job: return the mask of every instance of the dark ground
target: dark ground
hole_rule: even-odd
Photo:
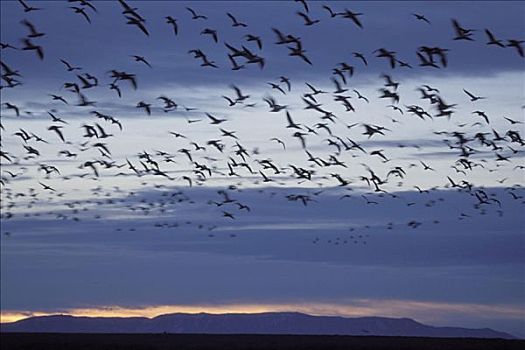
[[[71,350],[78,349],[95,350],[157,350],[174,349],[178,350],[195,349],[254,349],[340,349],[363,350],[405,349],[409,350],[474,349],[500,350],[515,349],[525,349],[525,340],[519,340],[456,338],[432,338],[398,337],[348,336],[311,336],[289,335],[210,335],[188,334],[85,334],[23,333],[1,333],[0,338],[0,350],[34,350],[38,349]]]

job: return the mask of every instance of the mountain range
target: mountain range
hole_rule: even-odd
[[[436,327],[423,324],[408,318],[365,317],[349,318],[330,316],[314,316],[306,314],[293,312],[269,312],[265,313],[244,314],[240,313],[216,314],[200,313],[196,314],[178,313],[161,315],[153,318],[137,317],[81,317],[66,315],[57,315],[32,317],[14,322],[0,324],[0,332],[33,332],[56,333],[188,333],[211,334],[280,334],[315,335],[346,335],[436,337],[485,338],[497,338],[514,339],[512,335],[487,328],[479,329],[473,329],[454,327]]]

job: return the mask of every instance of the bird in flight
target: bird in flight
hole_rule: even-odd
[[[186,7],[186,10],[190,12],[193,20],[202,19],[206,20],[207,18],[206,16],[198,14],[197,13],[196,11],[189,7]]]
[[[153,68],[152,67],[148,61],[142,56],[134,55],[130,56],[133,57],[136,62],[141,62],[148,66],[149,68]]]
[[[173,30],[175,35],[178,35],[178,26],[175,18],[174,18],[170,16],[166,16],[165,19],[166,19],[166,23],[172,26]]]
[[[461,26],[457,20],[453,19],[452,18],[452,22],[454,30],[456,35],[453,39],[454,40],[466,40],[471,41],[475,40],[472,37],[474,30],[472,29],[468,29],[461,27]]]
[[[431,24],[431,22],[423,15],[415,13],[412,13],[413,16],[418,20],[426,22],[427,24]]]
[[[24,12],[28,13],[28,12],[41,10],[41,8],[37,8],[27,5],[27,3],[26,2],[22,0],[18,0],[19,3],[23,6],[24,10]]]
[[[235,27],[246,27],[248,26],[244,23],[238,21],[232,14],[228,12],[227,15],[230,19],[232,22],[232,26]]]
[[[482,99],[486,99],[486,97],[475,96],[475,95],[464,89],[463,88],[463,92],[469,96],[471,102],[474,102]]]

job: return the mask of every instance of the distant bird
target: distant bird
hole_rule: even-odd
[[[304,9],[307,13],[309,12],[309,8],[307,3],[306,0],[293,0],[296,2],[300,2],[304,8]]]
[[[380,157],[385,161],[383,162],[388,162],[389,160],[382,152],[384,151],[382,150],[377,150],[370,152],[370,155],[376,155]]]
[[[470,101],[473,102],[483,99],[487,99],[484,97],[476,96],[471,93],[468,91],[464,89],[463,88],[463,93],[464,91],[466,95],[467,94],[470,98]]]
[[[0,48],[2,49],[6,49],[8,48],[16,50],[19,49],[13,46],[8,43],[0,43]]]
[[[399,86],[399,83],[394,81],[391,77],[390,75],[386,74],[381,74],[381,77],[385,79],[385,86],[387,87],[391,87],[395,90],[397,90]]]
[[[277,138],[272,138],[269,140],[274,141],[275,141],[281,145],[282,145],[283,149],[286,150],[286,146],[284,142],[281,140]]]
[[[355,92],[358,98],[358,99],[362,99],[366,101],[368,104],[370,101],[365,96],[361,95],[359,91],[355,89],[353,91]]]
[[[64,97],[52,94],[48,94],[52,97],[52,99],[56,101],[60,101],[66,104],[68,104],[68,103],[64,98]]]
[[[300,140],[302,148],[305,149],[306,149],[306,140],[305,138],[306,134],[300,132],[296,132],[291,136],[298,138]]]
[[[64,138],[63,134],[60,129],[64,128],[61,126],[53,125],[49,127],[48,126],[48,130],[53,131],[57,134],[62,141],[65,142],[65,138]]]
[[[235,219],[236,218],[232,215],[234,214],[228,213],[230,212],[223,211],[223,216],[231,219]]]
[[[118,1],[121,6],[125,10],[121,12],[127,17],[125,18],[134,18],[138,21],[143,22],[145,22],[145,20],[142,16],[141,17],[137,11],[138,10],[137,8],[133,8],[127,4],[124,0],[118,0]]]
[[[365,66],[368,66],[368,63],[366,59],[362,53],[357,52],[353,52],[353,56],[360,59],[361,60],[362,60]]]
[[[274,83],[268,82],[267,84],[271,86],[273,90],[274,89],[275,89],[279,91],[283,94],[287,94],[286,93],[279,85]]]
[[[236,137],[235,135],[235,131],[228,131],[224,129],[220,128],[218,129],[222,132],[222,136],[226,137],[230,137],[236,139],[238,139],[237,135]]]
[[[229,59],[232,65],[232,70],[236,71],[241,69],[245,68],[245,65],[240,65],[237,63],[232,55],[228,55],[228,59]]]
[[[474,30],[472,29],[466,29],[462,27],[461,26],[457,20],[453,19],[452,18],[452,22],[454,30],[456,35],[453,40],[464,40],[473,41],[472,36]]]
[[[70,63],[63,59],[60,59],[61,62],[65,65],[66,65],[68,73],[69,72],[77,70],[81,70],[83,68],[77,67],[75,67],[70,64]]]
[[[287,106],[285,105],[281,105],[277,104],[276,100],[272,97],[267,97],[262,100],[267,103],[271,109],[270,112],[278,112],[282,110],[287,108]]]
[[[218,36],[217,31],[209,28],[204,28],[206,29],[202,30],[200,34],[203,35],[211,35],[213,39],[217,44],[218,40]]]
[[[377,204],[375,205],[380,204],[376,201],[373,201],[368,199],[365,195],[360,196],[364,199],[365,199],[367,205],[368,204]]]
[[[259,49],[260,51],[262,48],[262,41],[260,37],[255,35],[247,34],[245,37],[247,41],[254,41],[256,42]]]
[[[424,168],[424,170],[429,170],[434,171],[436,170],[432,168],[422,161],[420,161],[420,162]]]
[[[384,128],[378,126],[366,124],[362,124],[365,128],[365,132],[362,134],[367,135],[368,135],[368,138],[372,137],[375,134],[379,134],[384,135],[383,131],[382,131]]]
[[[235,91],[236,95],[236,101],[241,102],[251,97],[248,95],[243,95],[242,90],[233,84],[229,86]]]
[[[379,95],[379,98],[389,98],[393,101],[390,103],[398,103],[400,98],[398,93],[387,90],[387,89],[382,88],[378,90],[382,93],[380,97]]]
[[[501,40],[496,39],[494,35],[487,29],[485,29],[485,32],[489,39],[489,40],[487,43],[487,45],[494,45],[505,48],[505,46]]]
[[[420,62],[419,66],[424,67],[428,67],[439,68],[439,67],[433,60],[433,59],[423,55],[422,53],[418,52],[416,54],[420,61]]]
[[[340,14],[342,13],[337,13],[332,10],[329,6],[325,5],[323,5],[322,8],[329,12],[330,16],[330,17],[334,18],[334,17],[342,15]]]
[[[224,119],[217,118],[212,115],[208,113],[205,113],[207,117],[211,120],[211,124],[217,125],[222,123],[228,120]]]
[[[172,131],[168,132],[177,138],[187,138],[187,137],[181,134],[176,132],[170,132]]]
[[[3,105],[8,109],[10,109],[14,111],[17,117],[21,116],[20,115],[20,111],[19,108],[15,105],[11,103],[7,102],[3,103]]]
[[[177,109],[178,105],[175,101],[168,97],[164,96],[160,96],[156,99],[158,100],[162,100],[164,104],[163,110],[166,112]]]
[[[139,108],[143,108],[149,116],[150,114],[151,116],[151,104],[148,104],[143,101],[141,101],[137,103],[136,107]]]
[[[476,114],[481,117],[484,118],[484,119],[488,125],[490,123],[489,120],[488,116],[487,115],[484,111],[478,111],[480,110],[476,111],[475,111],[471,113]]]
[[[139,29],[147,36],[149,36],[150,35],[147,29],[144,24],[144,20],[138,19],[137,17],[129,16],[125,16],[125,17],[127,20],[126,24],[133,25],[134,25]]]
[[[331,80],[334,84],[336,87],[336,91],[335,89],[334,93],[339,94],[343,93],[349,90],[345,88],[342,88],[341,84],[336,78],[332,77]]]
[[[122,94],[120,88],[115,83],[111,83],[110,85],[110,89],[116,91],[119,98],[123,97],[122,96]]]
[[[235,27],[246,27],[248,26],[244,23],[238,21],[232,14],[228,12],[227,15],[231,20],[232,22],[232,26]]]
[[[321,21],[317,19],[313,20],[306,14],[302,12],[299,11],[295,13],[304,20],[304,24],[307,26],[310,26],[316,24],[320,22]]]
[[[288,92],[289,91],[291,91],[291,86],[290,79],[284,76],[280,76],[280,82],[284,83],[285,84],[286,84]]]
[[[132,55],[131,57],[133,57],[136,62],[141,62],[145,64],[149,67],[152,68],[152,67],[148,61],[146,61],[146,59],[144,57],[136,55]]]
[[[51,191],[56,192],[56,190],[48,185],[45,184],[41,182],[38,183],[43,187],[43,189]]]
[[[431,24],[429,20],[423,15],[415,13],[412,13],[413,16],[418,20],[424,21],[425,22],[429,24]]]
[[[389,107],[396,111],[397,111],[402,115],[404,114],[403,110],[400,108],[394,105],[389,105],[386,107]]]
[[[228,101],[229,105],[229,106],[233,106],[237,104],[238,102],[239,101],[235,101],[228,97],[223,95],[222,98],[226,99]]]
[[[30,33],[28,36],[30,38],[36,38],[44,36],[46,34],[37,31],[35,26],[30,22],[27,20],[25,19],[20,22],[20,23],[24,25],[29,29]]]
[[[78,2],[80,5],[88,7],[96,13],[98,13],[98,11],[96,7],[91,3],[90,4],[90,0],[67,0],[70,2]]]
[[[505,117],[503,118],[505,119],[510,123],[513,125],[516,124],[524,124],[522,123],[524,122],[515,120]]]
[[[207,18],[206,16],[197,14],[192,8],[186,7],[186,10],[190,12],[193,20],[202,19],[206,20]]]
[[[322,94],[326,93],[326,92],[315,88],[314,86],[307,82],[305,84],[311,89],[312,93],[312,95]]]
[[[25,46],[21,48],[23,49],[21,50],[35,50],[37,54],[37,55],[42,61],[44,58],[44,52],[42,47],[38,45],[34,45],[29,38],[28,38],[21,39]]]
[[[27,5],[25,1],[21,0],[18,0],[19,3],[23,6],[24,10],[25,13],[33,11],[41,10],[41,8],[37,8],[33,7]]]
[[[353,21],[358,27],[362,29],[363,27],[363,26],[358,17],[359,16],[364,15],[361,13],[356,13],[351,11],[347,9],[346,8],[344,12],[340,14],[342,18],[347,18]]]
[[[174,18],[170,16],[166,16],[165,19],[166,19],[166,23],[171,25],[173,29],[175,35],[178,35],[178,26],[175,19]]]
[[[376,52],[376,57],[385,58],[387,58],[392,69],[396,67],[396,65],[397,61],[395,56],[396,52],[392,51],[390,51],[384,48],[381,48],[374,51],[375,54]]]
[[[67,122],[62,119],[58,117],[52,113],[48,111],[49,112],[47,112],[49,116],[51,116],[53,122],[58,122],[64,124],[68,124]]]
[[[288,128],[302,129],[300,125],[293,122],[292,118],[289,112],[287,110],[286,112],[286,118],[288,123],[289,124],[285,127]]]
[[[289,55],[292,56],[296,56],[301,58],[302,60],[310,65],[313,65],[309,58],[305,55],[305,51],[306,52],[302,47],[302,45],[300,42],[296,42],[296,46],[294,47],[289,46],[288,49],[290,50]]]
[[[87,22],[91,24],[91,20],[90,18],[85,11],[85,9],[84,8],[76,7],[72,6],[74,7],[68,7],[71,9],[76,13],[77,13],[81,15],[85,18]]]

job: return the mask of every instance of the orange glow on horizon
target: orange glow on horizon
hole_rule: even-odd
[[[0,312],[0,323],[8,323],[31,317],[55,315],[59,314],[76,316],[95,317],[143,317],[152,318],[160,315],[174,313],[208,313],[212,314],[235,313],[288,312],[299,312],[312,315],[323,316],[361,317],[370,316],[395,317],[409,317],[424,322],[440,320],[444,316],[448,316],[452,314],[468,316],[479,318],[495,317],[524,319],[525,311],[514,305],[490,305],[478,304],[391,300],[356,299],[344,304],[316,303],[282,304],[235,304],[213,305],[163,305],[138,307],[105,306],[89,308],[79,308],[51,311],[16,311],[7,310]]]

